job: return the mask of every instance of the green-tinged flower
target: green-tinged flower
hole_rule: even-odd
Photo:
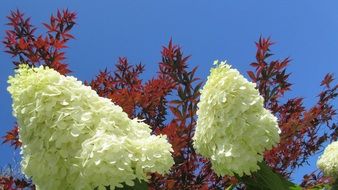
[[[147,172],[167,173],[174,162],[171,153],[172,149],[165,136],[155,136],[150,134],[151,130],[148,125],[136,119],[131,120],[123,110],[108,99],[100,97],[89,87],[84,85],[74,77],[61,75],[52,69],[41,67],[32,69],[22,65],[16,72],[15,77],[9,77],[9,84],[8,91],[12,94],[13,104],[13,113],[18,122],[20,139],[23,143],[22,150],[22,170],[25,175],[32,178],[38,189],[46,190],[73,189],[93,189],[98,186],[110,185],[112,189],[121,186],[122,182],[132,186],[134,180],[148,180]]]
[[[193,138],[196,151],[203,156],[211,160],[213,170],[219,175],[227,175],[232,176],[236,174],[240,176],[244,174],[250,175],[250,173],[259,169],[257,163],[263,160],[263,153],[266,149],[270,149],[279,142],[279,136],[280,130],[278,126],[276,117],[271,114],[270,111],[263,107],[263,98],[255,87],[255,84],[248,81],[236,70],[224,62],[215,61],[216,68],[212,68],[210,75],[205,85],[201,91],[201,95],[197,113],[198,117],[196,130]]]
[[[325,148],[324,152],[320,157],[317,162],[317,165],[320,170],[327,176],[330,176],[336,178],[338,181],[338,141],[332,143]]]

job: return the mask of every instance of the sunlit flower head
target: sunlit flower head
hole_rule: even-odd
[[[324,152],[320,157],[317,162],[317,165],[320,170],[327,176],[330,176],[338,179],[338,141],[337,141],[330,144],[325,148]]]
[[[42,67],[32,69],[22,65],[16,72],[15,77],[9,77],[9,85],[8,90],[12,96],[13,102],[13,113],[18,122],[20,139],[22,143],[22,170],[25,175],[32,178],[38,189],[46,190],[75,189],[93,189],[98,186],[110,185],[111,188],[120,187],[122,182],[132,186],[135,179],[148,180],[147,172],[167,173],[174,162],[171,153],[172,149],[165,136],[155,136],[150,134],[151,130],[148,125],[136,119],[131,120],[123,110],[108,99],[100,97],[89,87],[84,85],[74,77],[61,75],[53,69]]]
[[[213,170],[219,175],[227,175],[232,176],[236,174],[240,176],[244,174],[250,175],[250,173],[259,169],[257,163],[263,160],[263,151],[270,149],[279,142],[279,136],[280,130],[278,126],[276,117],[263,107],[263,98],[255,87],[255,84],[248,81],[236,70],[224,62],[215,61],[215,68],[212,68],[209,75],[206,83],[201,91],[201,95],[197,113],[198,118],[195,134],[193,138],[196,151],[203,156],[211,160]]]

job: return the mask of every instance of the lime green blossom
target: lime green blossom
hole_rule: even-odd
[[[317,162],[317,165],[319,169],[323,171],[323,172],[326,176],[330,176],[338,179],[338,141],[332,143],[325,148],[324,152],[320,157]]]
[[[108,99],[100,97],[89,87],[84,85],[74,77],[61,75],[52,69],[41,67],[32,69],[22,65],[16,72],[14,77],[9,77],[9,85],[8,90],[12,96],[13,102],[13,113],[18,122],[20,139],[23,145],[21,151],[23,158],[21,165],[23,173],[27,176],[32,178],[38,189],[46,190],[75,189],[93,189],[98,186],[102,187],[108,185],[113,189],[121,186],[121,182],[132,186],[134,180],[148,180],[147,172],[167,173],[174,162],[171,155],[172,149],[165,136],[158,136],[150,135],[151,130],[148,125],[136,119],[131,120],[123,110]]]
[[[219,175],[227,175],[232,176],[236,174],[242,176],[243,174],[250,175],[250,173],[259,169],[257,163],[263,160],[263,151],[270,149],[279,142],[279,136],[280,130],[278,126],[276,117],[263,107],[263,98],[255,87],[255,84],[248,81],[236,70],[224,62],[215,61],[216,68],[212,68],[210,75],[205,85],[201,91],[201,95],[197,113],[198,119],[195,134],[193,138],[196,151],[203,156],[211,160],[213,170]]]

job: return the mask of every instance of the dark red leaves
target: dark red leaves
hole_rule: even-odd
[[[326,75],[321,83],[321,86],[324,86],[328,88],[330,87],[330,83],[334,80],[333,75],[334,74],[329,73],[327,74]]]
[[[272,55],[273,55],[270,51],[270,46],[274,43],[270,41],[270,38],[260,38],[258,42],[256,42],[257,49],[256,56],[256,62],[251,63],[251,66],[255,68],[255,72],[251,71],[247,72],[252,81],[257,83],[258,88],[261,94],[265,99],[265,105],[270,107],[274,105],[276,100],[280,97],[283,96],[286,91],[290,90],[291,84],[287,82],[289,76],[286,72],[286,68],[290,60],[287,58],[281,61],[279,60],[274,60],[267,64],[266,59]]]
[[[335,181],[329,177],[327,177],[323,176],[323,173],[315,171],[311,173],[304,176],[303,178],[303,182],[301,184],[302,187],[306,187],[306,189],[322,189],[320,187],[325,185],[327,184],[331,184]],[[324,187],[323,188],[324,189],[325,189]]]
[[[21,146],[21,142],[20,142],[18,134],[19,130],[18,125],[17,127],[17,123],[12,130],[7,132],[7,134],[1,138],[5,139],[4,140],[3,143],[8,143],[16,149]]]
[[[24,50],[28,48],[28,44],[25,40],[24,38],[20,38],[19,41],[18,46],[20,50]]]
[[[52,15],[50,19],[50,24],[45,23],[43,24],[47,29],[49,34],[50,33],[54,33],[57,35],[55,35],[58,40],[62,39],[62,40],[66,41],[74,38],[69,32],[71,29],[75,24],[76,14],[73,12],[68,11],[68,9],[66,10],[61,10],[63,11],[58,10],[57,12],[57,16]]]
[[[29,190],[27,189],[35,190],[35,187],[31,182],[24,179],[21,179],[15,178],[12,176],[0,176],[0,189],[7,190],[25,190],[23,189]]]
[[[6,36],[3,42],[6,48],[6,52],[18,59],[13,62],[16,66],[23,63],[32,66],[36,66],[39,64],[48,66],[53,68],[62,74],[66,74],[70,72],[68,65],[63,62],[65,59],[64,52],[60,51],[68,46],[65,45],[68,40],[75,38],[69,33],[75,23],[76,14],[67,10],[58,11],[56,17],[52,15],[50,20],[50,24],[44,24],[48,31],[46,36],[42,38],[42,35],[36,36],[34,33],[36,29],[30,24],[30,18],[25,19],[24,14],[17,10],[11,14],[8,18],[10,22],[7,25],[11,26],[11,29],[6,31]]]
[[[175,86],[171,79],[163,75],[160,75],[156,78],[152,79],[145,83],[142,83],[139,75],[144,71],[144,66],[140,64],[134,66],[129,64],[128,60],[125,58],[120,58],[116,66],[116,70],[112,73],[106,70],[100,72],[96,79],[91,81],[90,86],[101,96],[110,98],[114,102],[122,107],[128,114],[130,118],[138,117],[143,119],[154,128],[159,127],[164,127],[165,125],[166,106],[167,102],[165,98]]]
[[[280,99],[285,93],[290,90],[291,85],[288,81],[290,74],[286,72],[286,68],[290,60],[287,58],[281,61],[275,60],[268,62],[267,59],[271,56],[270,47],[273,44],[270,39],[260,38],[256,44],[257,48],[256,61],[250,65],[254,67],[254,71],[247,71],[250,78],[257,83],[257,88],[263,96],[265,100],[265,106],[273,112],[278,118],[281,131],[281,141],[278,146],[265,153],[265,160],[278,172],[287,177],[298,167],[306,163],[308,158],[319,150],[322,146],[324,142],[336,140],[338,128],[333,122],[333,118],[336,114],[336,108],[333,107],[332,102],[338,95],[337,86],[331,88],[331,84],[333,80],[333,74],[327,74],[321,84],[325,89],[319,95],[319,99],[317,103],[311,107],[307,109],[303,106],[303,98],[293,98],[288,100],[283,104]],[[322,133],[318,133],[319,129],[324,128],[326,132]]]
[[[247,71],[247,73],[253,82],[256,82],[256,77],[253,71]],[[254,63],[254,65],[255,65],[255,64]]]

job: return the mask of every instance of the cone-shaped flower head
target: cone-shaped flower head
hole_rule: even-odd
[[[171,153],[172,149],[165,136],[158,136],[150,135],[151,131],[148,125],[135,119],[131,120],[123,110],[108,99],[100,97],[89,87],[84,85],[74,77],[61,75],[52,69],[41,67],[32,69],[22,65],[16,72],[15,77],[10,77],[8,90],[12,96],[13,102],[13,113],[18,122],[20,139],[22,143],[22,169],[25,175],[32,178],[38,189],[46,190],[75,189],[93,189],[98,186],[110,185],[112,190],[116,187],[121,187],[121,183],[132,185],[134,179],[147,180],[147,172],[157,172],[162,174],[168,171],[173,164]]]
[[[215,61],[216,68],[212,68],[206,83],[201,91],[201,95],[197,113],[198,118],[195,134],[193,138],[196,151],[203,156],[211,160],[213,170],[219,175],[228,175],[232,176],[236,173],[240,176],[244,174],[248,174],[259,169],[257,163],[263,160],[263,152],[267,149],[271,149],[275,144],[279,142],[279,129],[276,118],[268,110],[263,107],[263,98],[255,88],[255,84],[248,81],[236,70],[224,62]]]
[[[317,162],[317,165],[320,170],[327,176],[330,176],[337,179],[338,181],[338,141],[332,143],[325,148],[324,152],[320,157]]]

